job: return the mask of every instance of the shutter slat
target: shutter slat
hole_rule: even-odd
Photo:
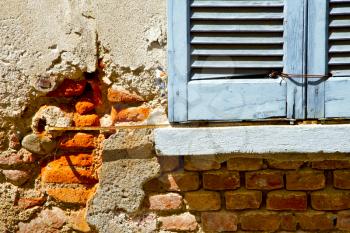
[[[192,49],[191,55],[206,56],[283,56],[283,48],[269,49],[265,48],[257,49],[248,49],[250,48],[245,49],[231,48],[233,49],[225,48],[201,48],[197,47]]]
[[[193,7],[211,7],[209,8],[218,7],[283,7],[285,1],[281,0],[268,0],[262,1],[264,0],[256,1],[208,1],[194,0],[192,4],[190,5]]]
[[[216,60],[218,61],[212,60],[196,60],[192,63],[191,67],[194,68],[273,68],[282,68],[283,66],[283,62],[281,61],[270,61],[266,60],[254,61],[244,61],[236,60],[238,61],[230,60],[225,61],[223,60]]]
[[[283,19],[283,13],[264,13],[260,12],[248,13],[244,12],[240,13],[224,12],[217,13],[207,12],[194,12],[191,17],[191,19],[197,19],[195,20],[201,19],[206,20],[204,19],[211,20],[261,20],[266,19],[270,20],[275,19]]]
[[[270,68],[264,68],[258,69],[254,68],[242,69],[238,68],[234,69],[214,69],[206,68],[208,69],[203,69],[198,72],[199,71],[194,71],[191,77],[192,80],[211,79],[236,78],[234,77],[254,77],[252,78],[259,76],[267,77],[271,70]]]
[[[350,19],[331,19],[330,23],[330,27],[333,28],[339,28],[350,27]]]
[[[330,57],[329,64],[332,65],[349,65],[350,63],[350,58],[348,53],[347,55],[341,56],[339,56],[335,57],[334,55]]]
[[[271,34],[273,33],[255,33],[255,37],[254,35],[249,35],[242,33],[238,34],[240,35],[234,34],[230,34],[228,35],[211,33],[209,34],[204,34],[204,36],[202,32],[202,34],[196,34],[192,36],[191,44],[242,44],[240,45],[249,44],[283,44],[283,35],[277,35],[275,36]]]
[[[226,24],[228,25],[220,24],[202,24],[197,23],[199,24],[194,24],[191,29],[191,32],[282,32],[283,30],[283,25],[261,25],[241,24],[242,25],[236,24]]]
[[[350,53],[350,44],[331,44],[329,50],[330,53]]]
[[[343,7],[335,7],[330,10],[330,15],[349,15],[350,13],[350,8],[348,5],[347,7],[345,6]]]
[[[334,30],[335,29],[331,30],[330,34],[330,38],[328,39],[337,41],[346,40],[350,40],[350,30],[348,29],[340,29]]]

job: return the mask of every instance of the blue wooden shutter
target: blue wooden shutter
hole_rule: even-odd
[[[350,0],[329,0],[325,1],[311,0],[313,4],[309,5],[309,11],[315,12],[308,20],[314,24],[309,24],[309,29],[313,30],[309,39],[309,58],[308,73],[324,74],[331,73],[333,76],[326,80],[315,79],[309,80],[308,91],[308,116],[312,118],[350,118]]]
[[[169,0],[169,25],[169,114],[171,122],[178,122],[202,120],[228,121],[243,120],[252,120],[268,118],[304,118],[305,111],[304,81],[299,79],[286,81],[266,79],[267,74],[272,70],[299,73],[304,72],[306,59],[305,54],[305,32],[306,0]]]

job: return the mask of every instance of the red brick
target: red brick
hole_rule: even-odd
[[[100,82],[98,78],[96,78],[94,79],[88,80],[88,83],[91,87],[92,91],[89,94],[91,95],[89,96],[93,101],[93,103],[97,106],[101,105],[103,103],[102,98],[101,87]]]
[[[199,191],[195,192],[189,192],[185,193],[185,201],[188,206],[189,210],[199,211],[203,211],[218,210],[221,208],[221,202],[220,193],[216,192],[206,191]]]
[[[340,211],[342,212],[338,212],[337,217],[337,226],[336,224],[337,229],[342,230],[348,232],[350,232],[350,211]]]
[[[333,230],[333,223],[334,217],[332,214],[328,214],[324,212],[308,211],[310,212],[306,212],[298,213],[296,215],[297,221],[299,225],[302,230],[317,231]]]
[[[263,163],[263,159],[253,158],[242,158],[238,157],[236,158],[232,158],[227,161],[227,168],[228,170],[245,171],[251,171],[258,170],[262,169],[264,165]]]
[[[281,172],[277,171],[266,170],[266,171],[251,172],[247,172],[245,177],[246,187],[247,189],[268,190],[279,189],[284,187],[283,175]]]
[[[185,170],[192,171],[200,171],[217,170],[221,168],[221,163],[218,162],[213,159],[204,159],[187,156],[186,156],[184,160],[184,166]]]
[[[160,168],[162,172],[171,172],[176,170],[180,168],[180,160],[179,156],[160,156],[162,157],[157,157],[159,164],[160,164]]]
[[[87,82],[85,81],[87,80],[77,81],[69,79],[65,79],[60,85],[58,88],[51,92],[46,95],[49,97],[72,97],[81,95],[84,91]]]
[[[137,103],[144,102],[144,99],[140,96],[134,93],[132,93],[128,91],[121,87],[113,87],[108,89],[108,93],[107,97],[110,102],[117,103],[126,103],[128,104],[133,103]]]
[[[150,210],[163,211],[167,211],[178,210],[182,209],[183,204],[183,200],[182,196],[176,193],[170,193],[166,194],[162,194],[154,195],[149,196],[148,200],[149,202],[149,208]]]
[[[322,191],[318,191],[311,193],[311,204],[314,209],[319,210],[341,210],[350,209],[350,191],[349,191],[327,189]]]
[[[334,171],[333,176],[333,184],[335,188],[344,189],[350,189],[350,171],[348,170],[336,170],[338,171]]]
[[[201,220],[204,232],[218,232],[235,231],[237,230],[238,218],[236,214],[231,212],[228,212],[223,211],[219,212],[206,212],[201,214]]]
[[[296,218],[293,214],[289,213],[285,213],[281,214],[281,227],[280,225],[281,230],[290,231],[296,231],[297,229],[297,223]]]
[[[47,190],[47,194],[54,199],[64,203],[73,204],[85,205],[86,203],[94,192],[94,189],[90,189],[82,188],[74,187],[76,188],[59,188],[49,189]]]
[[[62,138],[59,147],[62,149],[91,149],[95,148],[95,138],[93,135],[89,134],[82,133],[78,133],[71,136],[66,136]]]
[[[195,216],[189,213],[182,213],[184,214],[169,216],[165,217],[161,217],[160,216],[159,221],[161,224],[161,228],[162,230],[171,231],[194,231],[198,228],[198,224],[196,220]]]
[[[325,176],[323,171],[307,170],[300,170],[298,171],[291,171],[286,173],[286,188],[289,190],[314,190],[323,189],[325,186]]]
[[[75,155],[63,155],[59,157],[59,159],[52,161],[51,164],[55,164],[57,166],[75,166],[84,167],[91,166],[93,163],[93,156],[89,154],[79,154]]]
[[[226,206],[227,209],[241,210],[246,209],[257,209],[260,207],[262,200],[262,193],[259,191],[241,190],[237,190],[239,191],[233,191],[225,192],[225,196]]]
[[[304,163],[304,161],[300,161],[286,160],[271,159],[267,161],[270,168],[276,169],[287,170],[295,170],[300,168]]]
[[[191,191],[199,189],[200,186],[199,181],[199,177],[198,173],[190,172],[174,172],[172,173],[165,174],[157,178],[153,179],[144,185],[144,189],[148,191],[156,191],[154,192],[161,191]]]
[[[80,99],[75,105],[75,109],[77,113],[81,115],[86,114],[94,110],[95,106],[95,105],[92,100],[85,98],[84,99]]]
[[[21,198],[19,199],[17,204],[19,208],[24,209],[29,209],[36,206],[41,206],[45,203],[46,199],[45,197],[40,197],[36,198]]]
[[[253,211],[251,212],[247,212],[242,214],[240,217],[241,228],[244,230],[253,231],[275,231],[279,229],[281,221],[281,217],[277,213],[266,211]]]
[[[316,161],[312,162],[312,168],[317,169],[327,170],[344,169],[349,169],[350,167],[350,159],[339,159],[337,160],[330,160]]]
[[[266,208],[270,210],[306,210],[307,208],[307,197],[306,193],[302,192],[280,191],[272,191],[267,194],[267,206]]]
[[[209,172],[205,172],[202,174],[203,178],[203,187],[204,189],[213,190],[225,190],[236,189],[240,187],[240,177],[238,172],[220,171],[211,171]]]
[[[41,176],[43,182],[48,183],[73,183],[88,184],[92,184],[97,183],[97,179],[93,176],[94,174],[92,170],[90,169],[83,169],[78,167],[62,166],[57,166],[57,165],[53,163],[49,163],[47,166],[42,169]]]
[[[118,111],[115,108],[114,113],[112,109],[111,115],[112,121],[115,122],[136,122],[143,121],[147,119],[150,113],[150,109],[146,107],[132,107],[124,109]]]
[[[99,119],[98,115],[94,114],[86,115],[74,114],[73,120],[76,127],[86,127],[95,126],[99,126]]]

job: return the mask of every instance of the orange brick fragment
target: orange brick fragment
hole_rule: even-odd
[[[47,190],[48,195],[57,200],[61,202],[72,204],[86,204],[90,197],[93,193],[95,189],[77,188],[53,188],[55,189],[51,189]]]
[[[148,117],[150,113],[150,109],[146,107],[133,107],[129,108],[123,109],[119,111],[115,109],[112,108],[111,116],[114,123],[115,122],[135,122],[142,121],[148,118]]]
[[[77,81],[69,79],[65,79],[57,89],[47,94],[49,95],[46,96],[51,97],[72,97],[81,95],[83,93],[87,82],[85,80]]]
[[[75,124],[76,127],[84,127],[95,126],[99,126],[99,119],[98,115],[94,114],[86,115],[74,114],[73,120]]]
[[[65,183],[69,184],[73,183],[88,184],[93,184],[97,183],[97,179],[93,176],[94,174],[92,170],[90,169],[84,169],[79,167],[61,166],[54,163],[49,163],[47,166],[42,169],[42,181],[46,183]]]
[[[20,198],[18,201],[18,207],[22,209],[28,209],[36,206],[40,206],[43,205],[46,200],[47,199],[43,197],[40,197],[36,198]]]
[[[93,163],[93,156],[90,154],[79,154],[75,155],[63,155],[58,159],[50,163],[53,164],[54,164],[58,166],[78,166],[82,167],[91,166]]]
[[[80,114],[81,115],[86,114],[90,112],[95,109],[95,104],[89,99],[87,98],[85,98],[80,100],[75,104],[75,108],[76,112]]]
[[[80,148],[87,149],[91,149],[95,148],[95,139],[93,135],[92,134],[78,133],[76,135],[64,137],[61,142],[59,147],[62,149],[82,149]]]
[[[130,92],[121,87],[113,87],[109,89],[108,90],[108,99],[110,102],[119,103],[136,103],[143,102],[144,100],[142,97],[136,94]]]

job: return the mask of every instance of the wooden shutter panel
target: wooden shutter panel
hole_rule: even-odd
[[[265,78],[271,70],[302,72],[304,63],[303,50],[304,28],[303,28],[305,0],[195,0],[191,1],[181,0],[169,0],[170,13],[169,46],[169,73],[170,77],[169,88],[169,106],[170,120],[174,122],[201,120],[229,121],[240,120],[251,120],[269,118],[303,117],[304,105],[303,87],[293,82],[269,79]],[[177,16],[189,17],[186,23]]]

